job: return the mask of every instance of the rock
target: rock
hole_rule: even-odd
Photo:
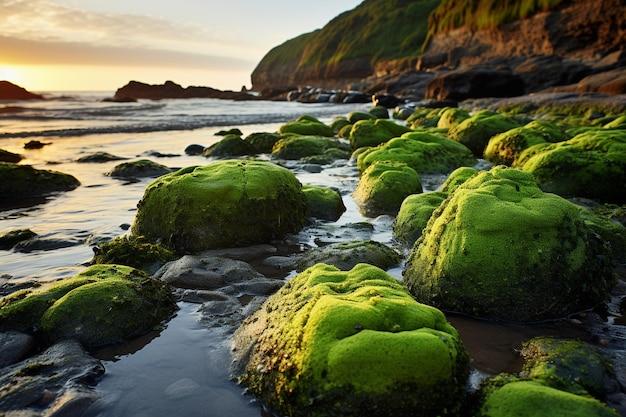
[[[0,250],[9,250],[19,243],[33,238],[38,235],[29,229],[18,229],[16,230],[11,230],[0,234]]]
[[[22,160],[22,156],[18,154],[14,153],[1,149],[0,150],[0,162],[18,163]]]
[[[358,111],[353,111],[348,114],[347,119],[349,123],[354,124],[359,121],[366,120],[375,120],[378,118],[373,114],[368,112]]]
[[[579,206],[580,215],[586,226],[598,235],[603,242],[605,242],[606,248],[614,265],[626,264],[626,227],[620,222],[605,215],[602,215],[582,206]]]
[[[76,160],[76,162],[83,163],[104,163],[112,161],[125,160],[129,158],[121,157],[104,152],[97,152],[92,154],[81,157]]]
[[[221,158],[254,155],[256,154],[256,148],[249,142],[236,135],[228,134],[223,137],[220,141],[208,147],[203,151],[202,155],[206,157]]]
[[[240,137],[244,135],[243,134],[239,128],[232,128],[228,130],[220,130],[213,135],[218,136],[225,136],[232,135]]]
[[[339,146],[343,149],[331,147],[325,150],[324,150],[322,154],[307,156],[300,158],[299,163],[303,164],[302,169],[306,167],[310,168],[315,165],[321,166],[324,165],[329,165],[334,163],[338,160],[346,160],[350,159],[351,154],[344,145],[344,143],[339,142]]]
[[[521,76],[510,71],[505,70],[472,68],[468,70],[462,70],[450,72],[434,78],[428,83],[425,96],[426,99],[449,100],[454,100],[461,101],[472,98],[493,97],[509,97],[520,96],[525,93],[525,83]]]
[[[32,93],[23,88],[8,81],[0,81],[0,100],[42,100],[45,98],[41,95]]]
[[[401,260],[399,254],[391,248],[379,242],[371,240],[365,240],[363,241],[352,241],[333,243],[320,247],[307,250],[303,254],[296,256],[296,269],[299,273],[317,264],[322,263],[333,266],[343,271],[350,270],[360,263],[372,265],[385,270],[399,264]]]
[[[352,124],[348,121],[346,117],[342,116],[341,116],[334,118],[332,122],[331,121],[330,126],[336,136],[344,127],[348,126],[352,126]]]
[[[567,140],[571,137],[554,124],[544,121],[534,121],[524,126],[515,128],[493,136],[489,141],[484,151],[484,158],[496,165],[518,166],[517,162],[520,155],[523,151],[532,146],[539,144],[553,143]]]
[[[367,103],[371,101],[371,96],[365,93],[362,92],[350,91],[343,100],[342,103],[346,104],[359,103]]]
[[[82,240],[70,237],[64,238],[54,238],[39,236],[35,236],[31,238],[22,240],[14,245],[13,249],[15,252],[28,253],[40,251],[49,251],[76,246],[84,243]]]
[[[35,349],[35,339],[30,335],[24,333],[13,331],[9,331],[0,333],[0,369],[6,367],[22,360]]]
[[[412,130],[405,126],[400,125],[392,121],[384,119],[377,119],[375,120],[362,120],[355,122],[352,126],[349,137],[352,150],[367,146],[376,146]]]
[[[299,135],[290,135],[278,140],[274,146],[271,154],[273,158],[292,160],[296,160],[311,156],[322,155],[327,151],[334,148],[336,149],[349,148],[337,139],[321,136]],[[312,161],[308,161],[310,164]]]
[[[369,110],[369,114],[370,113],[373,115],[378,119],[389,119],[389,112],[387,108],[381,105],[376,105]],[[394,107],[396,106],[391,106]]]
[[[333,405],[333,415],[366,415],[371,416],[410,415],[432,416],[457,412],[463,398],[469,365],[468,356],[454,328],[448,324],[443,314],[434,308],[415,302],[398,281],[372,265],[360,264],[349,271],[341,271],[329,265],[318,264],[293,278],[276,294],[270,297],[237,331],[233,338],[234,374],[241,375],[240,381],[270,409],[282,415],[328,416],[329,404]]]
[[[307,135],[318,136],[331,137],[335,134],[330,127],[311,116],[303,115],[294,121],[281,125],[278,130],[278,133],[282,135],[287,134]]]
[[[184,151],[186,155],[191,155],[189,156],[198,155],[202,155],[205,149],[205,147],[201,145],[197,144],[191,144],[186,147]]]
[[[583,197],[597,200],[603,202],[622,204],[626,203],[626,130],[594,129],[578,135],[569,140],[544,146],[540,145],[528,148],[525,152],[530,152],[532,156],[525,160],[520,169],[533,175],[537,180],[543,191],[555,193],[567,197]],[[533,152],[536,147],[537,151]]]
[[[328,221],[337,221],[346,210],[341,194],[336,190],[326,187],[306,185],[302,189],[306,197],[309,211],[308,210],[309,216]]]
[[[387,109],[394,108],[405,101],[397,97],[392,94],[375,94],[372,98],[372,102],[377,106],[381,106]]]
[[[158,178],[148,186],[139,204],[132,230],[133,235],[144,236],[150,241],[159,241],[167,247],[183,253],[223,247],[245,246],[257,243],[267,243],[274,239],[279,239],[290,233],[298,232],[305,223],[308,209],[306,199],[301,189],[301,185],[292,172],[268,162],[231,160],[217,162],[204,166],[192,166]]]
[[[454,127],[470,117],[470,113],[465,110],[454,107],[445,107],[438,111],[439,118],[437,122],[437,128],[441,128],[441,129]]]
[[[110,241],[93,248],[94,256],[92,263],[97,264],[116,264],[129,266],[149,272],[153,272],[164,264],[177,258],[177,255],[172,251],[165,248],[159,243],[155,243],[147,242],[145,238],[141,236],[126,235],[121,237],[117,237]]]
[[[93,347],[122,342],[132,337],[147,333],[164,320],[170,317],[176,308],[174,301],[165,285],[157,280],[150,278],[144,273],[131,267],[104,264],[90,267],[72,278],[66,279],[44,286],[15,292],[4,298],[0,307],[0,328],[22,331],[32,331],[37,328],[37,335],[45,342],[56,342],[66,339],[76,339],[88,347]]]
[[[528,58],[514,68],[514,71],[520,75],[524,80],[528,91],[538,91],[546,89],[550,87],[574,84],[590,74],[592,70],[590,66],[578,60],[570,59],[555,55],[539,55]]]
[[[353,194],[353,198],[363,215],[369,217],[375,217],[383,214],[396,215],[404,199],[412,194],[422,193],[422,187],[419,176],[413,168],[402,162],[388,161],[375,161],[365,169]]]
[[[461,166],[470,166],[475,165],[477,161],[473,158],[470,151],[466,146],[442,136],[434,134],[419,132],[409,132],[399,138],[395,138],[378,147],[368,149],[357,156],[357,164],[360,172],[364,172],[367,167],[377,161],[392,161],[405,163],[421,175],[429,173],[443,173],[450,172]]]
[[[468,147],[476,157],[482,157],[486,146],[491,138],[497,134],[501,133],[520,126],[519,122],[511,117],[500,114],[492,111],[484,110],[476,113],[469,118],[454,126],[449,130],[448,135],[450,138]]]
[[[245,92],[223,91],[207,87],[202,87],[190,86],[185,88],[171,81],[167,81],[163,84],[159,85],[152,85],[130,80],[128,84],[118,89],[114,96],[114,100],[141,99],[150,99],[154,100],[167,99],[202,98],[210,98],[240,100],[255,100],[260,99],[256,96]]]
[[[266,154],[271,153],[274,145],[281,137],[280,135],[273,133],[261,132],[257,132],[249,135],[244,139],[253,146],[255,150],[255,153]]]
[[[32,140],[24,144],[24,149],[31,149],[29,150],[38,149],[42,149],[43,147],[51,144],[51,142],[45,143],[38,140]]]
[[[104,368],[100,361],[89,356],[76,340],[65,340],[54,345],[38,355],[2,369],[2,374],[0,378],[0,389],[3,394],[0,398],[0,412],[15,416],[46,415],[64,417],[83,415],[87,408],[98,399],[98,394],[91,388],[104,373]],[[31,412],[36,414],[27,414]]]
[[[531,175],[519,170],[502,167],[495,167],[473,176],[455,190],[444,204],[435,211],[408,258],[403,275],[404,281],[418,301],[430,303],[439,308],[466,313],[473,316],[523,322],[562,317],[593,306],[605,300],[614,282],[602,243],[583,223],[577,206],[558,196],[542,192]]]
[[[447,198],[448,194],[444,192],[425,192],[427,193],[414,194],[405,198],[401,205],[395,221],[393,227],[394,236],[402,243],[412,246],[421,235],[435,209]]]
[[[128,162],[117,165],[110,171],[105,174],[108,176],[119,178],[141,178],[150,177],[155,178],[173,171],[167,166],[145,159],[129,162]]]
[[[45,196],[57,192],[73,190],[81,184],[75,177],[68,174],[50,170],[40,170],[28,165],[19,165],[8,163],[0,163],[0,201],[14,198],[34,196]]]

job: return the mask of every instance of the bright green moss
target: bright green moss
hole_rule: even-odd
[[[280,134],[287,134],[308,135],[330,137],[334,135],[333,129],[315,118],[307,115],[303,115],[296,120],[285,124],[279,127],[278,132]]]
[[[376,120],[365,120],[357,121],[353,126],[350,132],[350,142],[352,149],[356,149],[367,146],[376,146],[389,140],[395,137],[398,137],[405,133],[411,131],[408,127],[400,125],[392,121],[385,119],[378,119]]]
[[[435,209],[447,198],[448,194],[444,192],[427,192],[429,193],[416,194],[408,196],[402,203],[393,226],[394,236],[403,243],[413,245],[417,239],[421,236],[422,232]]]
[[[144,237],[130,235],[116,238],[99,246],[95,252],[93,260],[94,264],[112,264],[125,265],[140,269],[148,268],[155,264],[160,264],[177,259],[176,254],[172,251],[165,248],[159,243],[152,243],[147,241]]]
[[[469,118],[470,114],[466,110],[455,108],[448,107],[442,109],[439,113],[440,117],[437,123],[437,128],[450,128],[456,125]]]
[[[403,163],[399,163],[390,161],[377,161],[368,167],[362,175],[356,188],[353,194],[354,201],[359,205],[361,211],[364,215],[374,217],[383,214],[396,214],[405,198],[410,195],[423,192],[419,176],[415,170]]]
[[[491,138],[497,134],[501,133],[520,126],[520,123],[511,117],[490,111],[479,111],[471,117],[454,126],[449,130],[448,135],[450,138],[468,147],[476,157],[482,157],[486,146]]]
[[[357,164],[359,171],[363,172],[373,163],[377,161],[391,161],[404,163],[412,168],[419,174],[451,172],[460,166],[471,166],[477,162],[468,148],[456,142],[439,135],[420,132],[408,132],[399,138],[395,138],[377,147],[368,149],[358,155]]]
[[[543,193],[529,174],[519,170],[496,167],[490,171],[477,174],[458,187],[434,213],[409,257],[403,279],[418,300],[442,308],[478,316],[516,321],[529,321],[561,317],[591,306],[605,299],[613,283],[611,271],[602,255],[603,248],[585,226],[575,205],[556,195]]]
[[[206,157],[223,158],[252,155],[256,154],[256,148],[248,141],[241,138],[240,136],[232,134],[227,134],[219,141],[210,146],[203,151],[202,155]]]
[[[342,144],[338,140],[321,136],[290,135],[282,138],[275,143],[271,153],[272,157],[281,159],[294,160],[312,156],[321,155],[326,151],[332,148],[341,148]]]
[[[526,155],[521,169],[533,175],[543,190],[567,197],[585,197],[601,201],[621,204],[626,202],[626,131],[620,130],[614,130],[596,129],[582,133],[567,141],[548,145],[531,147],[527,151],[533,151],[532,156]]]
[[[440,191],[448,194],[451,193],[464,183],[470,178],[479,172],[478,170],[472,167],[460,167],[453,171],[448,177],[444,183],[441,187]]]
[[[255,132],[245,137],[245,141],[249,142],[254,148],[256,152],[254,153],[262,153],[266,154],[271,153],[273,147],[275,143],[279,140],[281,136],[275,133],[263,132]]]
[[[438,310],[415,302],[403,286],[382,270],[366,264],[359,264],[349,271],[341,271],[329,265],[317,264],[292,279],[276,294],[270,297],[257,313],[247,320],[235,335],[235,353],[245,366],[241,381],[268,406],[276,412],[293,416],[400,415],[432,416],[455,413],[459,407],[468,373],[468,357],[455,329],[447,323],[445,316]]]
[[[234,160],[217,162],[204,166],[191,167],[160,177],[148,186],[139,205],[132,231],[134,236],[144,236],[150,241],[159,241],[167,248],[178,251],[199,251],[212,248],[240,246],[266,242],[300,230],[305,223],[308,211],[306,198],[302,192],[300,183],[291,171],[268,162]]]

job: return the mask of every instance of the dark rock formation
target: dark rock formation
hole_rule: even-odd
[[[117,90],[112,100],[117,101],[126,101],[129,99],[150,99],[154,100],[165,99],[204,98],[230,99],[233,100],[253,100],[258,98],[246,92],[223,91],[208,87],[196,86],[190,86],[185,88],[171,81],[167,81],[161,85],[150,84],[134,81],[130,81],[127,85]]]
[[[470,98],[493,97],[510,97],[523,95],[525,90],[525,85],[523,79],[518,75],[508,70],[486,69],[473,68],[465,71],[455,71],[435,78],[428,83],[425,95],[426,99],[449,100],[456,100],[461,101]]]
[[[0,100],[42,100],[44,96],[32,93],[23,88],[8,81],[0,81]]]

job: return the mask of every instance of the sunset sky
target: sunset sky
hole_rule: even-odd
[[[184,86],[199,85],[238,90],[244,85],[250,87],[250,75],[256,65],[270,49],[293,37],[320,28],[340,13],[355,8],[362,0],[318,0],[314,3],[288,0],[11,0],[0,0],[0,80],[7,80],[33,91],[114,91],[131,80],[160,84],[169,79]]]

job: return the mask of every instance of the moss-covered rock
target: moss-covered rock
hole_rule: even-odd
[[[324,220],[337,221],[346,210],[341,194],[336,190],[331,188],[318,186],[306,185],[301,188],[307,199],[309,217],[310,216]]]
[[[0,162],[0,201],[16,198],[46,195],[57,192],[73,190],[80,185],[79,181],[71,175],[51,170],[40,170],[28,165],[20,165],[9,163]]]
[[[306,156],[299,159],[299,162],[303,164],[309,164],[326,165],[333,164],[335,161],[343,159],[347,160],[351,158],[351,153],[345,149],[335,148],[327,148],[322,154],[316,155]]]
[[[276,133],[262,132],[257,132],[249,135],[244,139],[253,146],[255,150],[255,153],[264,154],[268,154],[272,152],[273,147],[277,141],[282,137]]]
[[[531,175],[519,170],[502,167],[496,167],[473,176],[451,194],[432,215],[425,230],[410,254],[404,274],[405,282],[417,299],[435,306],[476,316],[524,322],[550,318],[558,318],[595,305],[606,298],[613,283],[612,273],[605,257],[603,243],[584,225],[577,206],[558,196],[541,192]]]
[[[447,107],[442,109],[438,112],[439,118],[437,122],[437,128],[450,128],[456,125],[469,118],[470,118],[470,114],[466,110],[453,107]]]
[[[585,224],[585,226],[597,234],[600,238],[605,243],[612,262],[615,264],[626,264],[626,227],[617,221],[613,221],[608,217],[587,209],[583,207],[579,207],[581,217]]]
[[[0,304],[0,328],[35,332],[47,342],[54,342],[66,339],[77,339],[88,347],[117,343],[150,331],[174,312],[176,305],[167,285],[134,268],[118,265],[95,265],[72,278],[66,279],[39,288],[22,290],[3,298]]]
[[[19,243],[33,238],[37,236],[37,234],[29,229],[18,229],[16,230],[11,230],[4,232],[0,233],[0,250],[10,250]]]
[[[440,191],[447,193],[451,193],[464,183],[470,178],[479,172],[476,168],[470,167],[460,167],[455,170],[446,178],[445,182],[441,185]]]
[[[526,160],[521,169],[534,175],[543,191],[555,193],[567,197],[584,197],[606,202],[621,204],[626,203],[626,130],[613,130],[595,129],[578,135],[569,140],[541,147],[538,152]],[[529,151],[536,147],[530,147]]]
[[[93,259],[93,263],[98,264],[112,264],[125,265],[148,271],[152,271],[156,266],[160,267],[165,263],[174,260],[178,258],[175,252],[165,248],[159,243],[153,243],[149,242],[142,236],[131,236],[118,237],[93,249],[95,254]]]
[[[378,119],[389,119],[389,111],[386,107],[379,105],[372,107],[368,112],[373,115]]]
[[[598,400],[588,396],[579,395],[553,388],[531,380],[521,380],[514,378],[500,379],[486,390],[485,398],[476,417],[509,417],[514,416],[543,417],[547,416],[556,417],[619,417],[618,413]]]
[[[409,126],[413,129],[424,128],[432,128],[437,126],[441,117],[441,109],[437,108],[436,109],[428,108],[418,108],[408,117],[406,121],[408,126]]]
[[[456,413],[463,398],[468,371],[468,356],[455,330],[439,310],[415,302],[400,283],[380,269],[369,265],[359,264],[349,271],[341,271],[329,265],[318,264],[293,278],[276,294],[270,297],[260,309],[241,326],[234,337],[235,364],[240,365],[241,381],[270,408],[282,415],[299,416],[329,416],[366,415],[371,416],[408,415],[435,416]]]
[[[357,240],[353,241],[333,243],[321,247],[308,250],[298,257],[296,264],[296,270],[300,272],[319,263],[331,265],[341,270],[346,271],[351,269],[360,263],[372,265],[385,270],[391,267],[398,265],[401,261],[400,255],[395,250],[384,244],[373,240]]]
[[[297,160],[302,158],[311,156],[322,155],[329,149],[334,148],[341,149],[348,146],[343,144],[337,139],[320,136],[291,135],[282,138],[275,143],[271,154],[273,158],[292,160]]]
[[[344,127],[348,126],[352,126],[352,124],[348,121],[346,117],[340,116],[335,118],[334,118],[330,124],[331,129],[332,129],[336,136],[341,131]]]
[[[471,166],[477,163],[470,150],[463,145],[439,135],[421,132],[408,132],[399,138],[395,138],[379,146],[365,150],[358,155],[357,164],[359,171],[363,172],[373,163],[377,161],[391,161],[405,163],[421,175],[431,173],[448,173],[461,166]]]
[[[203,151],[202,155],[206,157],[221,158],[226,158],[240,156],[254,155],[257,153],[257,149],[249,142],[236,135],[231,134],[227,134],[219,141],[210,146]]]
[[[353,111],[348,114],[347,119],[349,123],[354,124],[359,121],[364,120],[375,120],[377,117],[371,113],[367,112],[359,111]]]
[[[132,231],[135,236],[144,236],[150,241],[159,241],[168,248],[182,252],[192,252],[221,247],[243,246],[270,241],[301,230],[306,221],[308,210],[306,198],[296,177],[288,170],[268,162],[231,160],[217,162],[204,166],[189,167],[161,177],[151,183],[147,188],[139,205]]]
[[[484,158],[497,165],[517,166],[516,162],[522,151],[534,145],[558,142],[570,139],[569,135],[552,123],[543,121],[534,121],[524,126],[515,128],[496,135],[490,139],[484,151]]]
[[[414,169],[405,164],[391,161],[377,161],[368,167],[363,173],[353,194],[354,201],[358,204],[361,211],[365,216],[374,217],[383,214],[387,214],[396,215],[404,199],[411,194],[422,193],[422,188],[419,176]]]
[[[350,132],[350,142],[352,149],[356,149],[367,146],[376,146],[393,138],[398,137],[405,133],[410,131],[411,129],[405,126],[400,125],[392,121],[385,119],[379,119],[375,120],[362,120],[355,123]]]
[[[486,146],[491,138],[497,134],[501,133],[520,126],[519,122],[511,117],[507,116],[491,111],[484,110],[478,112],[471,117],[452,127],[448,133],[449,137],[458,142],[468,147],[476,157],[482,157]]]
[[[314,117],[307,115],[303,115],[294,121],[286,123],[279,127],[278,132],[280,134],[291,134],[315,136],[319,136],[330,137],[334,136],[333,129],[329,126],[320,121]]]
[[[402,203],[393,226],[394,236],[401,242],[405,244],[413,245],[417,239],[421,236],[422,232],[435,209],[447,198],[448,194],[444,192],[426,192],[428,193],[416,194],[408,196]]]
[[[157,177],[171,172],[172,170],[167,166],[145,159],[123,163],[116,166],[110,171],[106,175],[111,177],[126,178],[153,177]]]

